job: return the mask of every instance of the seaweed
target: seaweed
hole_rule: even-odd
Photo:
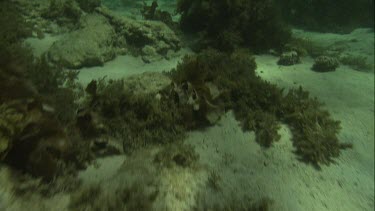
[[[212,201],[208,202],[206,197],[199,197],[197,204],[194,206],[194,210],[207,210],[226,211],[230,210],[243,211],[264,211],[273,210],[272,204],[273,205],[275,201],[267,197],[263,197],[257,200],[246,198],[238,199],[232,198],[225,200],[213,202]]]
[[[109,130],[109,135],[123,139],[124,151],[129,153],[141,147],[151,144],[159,144],[172,142],[182,139],[185,128],[180,114],[176,108],[173,102],[164,99],[159,100],[152,94],[143,94],[135,95],[125,88],[124,80],[111,80],[107,81],[103,79],[99,81],[90,83],[86,90],[91,95],[88,104],[88,109],[98,113],[101,117],[104,124]]]
[[[220,183],[222,179],[220,175],[217,171],[213,170],[214,171],[211,171],[208,177],[207,181],[207,185],[211,188],[216,191],[218,191],[222,190],[221,185],[220,187]]]
[[[86,12],[90,13],[94,11],[96,7],[102,6],[101,5],[101,0],[76,0],[78,3],[81,9]]]
[[[48,103],[55,112],[58,119],[65,125],[73,122],[74,120],[77,108],[76,100],[80,94],[78,93],[81,88],[76,81],[78,72],[74,71],[64,70],[58,66],[53,66],[47,61],[47,57],[43,54],[41,57],[34,60],[33,64],[29,67],[25,73],[25,77],[33,84],[37,90],[38,94],[44,98],[45,103]]]
[[[48,66],[46,60],[34,58],[30,48],[22,44],[23,38],[28,35],[21,29],[25,23],[20,10],[15,6],[6,1],[1,1],[2,6],[1,9],[9,9],[4,11],[5,21],[9,18],[14,18],[13,26],[6,22],[0,22],[2,29],[12,29],[8,27],[19,27],[21,28],[5,32],[0,30],[1,39],[0,44],[1,65],[0,72],[0,92],[1,114],[2,120],[0,128],[1,146],[1,161],[12,167],[37,177],[41,177],[45,180],[51,180],[55,177],[68,172],[65,167],[78,165],[78,162],[73,151],[75,144],[71,144],[73,139],[65,130],[65,126],[59,117],[58,113],[65,115],[73,112],[66,112],[70,101],[64,95],[60,99],[64,98],[64,103],[56,101],[54,96],[61,90],[57,77],[52,67]],[[62,112],[54,113],[59,110],[50,105],[54,103],[60,106]],[[9,35],[3,35],[3,33],[8,33]],[[36,75],[40,73],[44,75]]]
[[[281,137],[278,133],[278,131],[280,127],[277,120],[276,116],[273,114],[267,113],[263,111],[260,110],[252,112],[245,118],[243,128],[246,130],[254,130],[256,134],[256,142],[260,144],[261,146],[266,147],[270,147],[271,145],[274,141],[278,141]]]
[[[173,30],[176,31],[177,31],[178,27],[178,23],[173,21],[171,14],[165,11],[158,10],[157,8],[158,6],[157,1],[153,1],[149,7],[144,1],[143,9],[142,7],[141,11],[140,11],[145,20],[155,20],[160,21],[164,23]]]
[[[256,0],[246,1],[245,0],[233,1],[222,0],[216,1],[190,0],[179,0],[177,4],[177,12],[181,14],[180,26],[183,31],[188,32],[195,33],[199,32],[203,35],[198,39],[198,49],[203,49],[210,47],[226,51],[233,51],[237,46],[244,47],[248,47],[255,52],[264,51],[273,48],[280,50],[290,37],[290,31],[286,25],[282,22],[278,14],[278,11],[273,2],[269,0],[265,1]]]
[[[9,0],[2,0],[0,3],[0,13],[2,14],[2,18],[0,20],[0,43],[5,44],[10,44],[18,42],[20,39],[25,38],[31,35],[32,27],[30,24],[28,24],[22,16],[20,12],[21,12],[19,8],[14,3]]]
[[[360,0],[354,2],[350,0],[340,0],[324,1],[320,0],[312,1],[287,0],[282,2],[276,2],[281,9],[283,18],[284,19],[297,27],[309,30],[325,32],[348,33],[357,28],[370,27],[374,28],[374,1]]]
[[[353,144],[345,143],[340,143],[337,137],[338,132],[341,129],[340,122],[332,119],[328,111],[321,109],[322,104],[315,98],[310,98],[309,93],[301,88],[294,90],[290,90],[286,96],[282,105],[282,111],[283,113],[282,117],[285,122],[291,126],[293,137],[293,144],[296,148],[296,152],[300,159],[306,162],[309,162],[313,164],[317,167],[321,164],[327,164],[333,162],[333,158],[338,157],[341,149],[351,148]]]
[[[312,71],[313,70],[317,72],[324,72],[335,71],[338,66],[339,68],[339,62],[336,58],[328,56],[320,56],[316,58],[312,67]]]
[[[222,53],[212,50],[208,50],[196,56],[188,56],[184,58],[182,63],[177,66],[170,74],[175,83],[183,83],[186,81],[190,82],[196,91],[198,96],[207,96],[206,98],[212,100],[211,93],[207,91],[207,84],[212,83],[217,87],[219,93],[214,100],[212,104],[216,105],[222,111],[233,109],[237,118],[241,121],[245,130],[253,130],[258,131],[259,136],[258,141],[265,146],[269,146],[273,140],[278,140],[276,119],[269,115],[275,115],[282,98],[282,91],[278,89],[273,85],[261,80],[255,73],[256,64],[254,60],[246,50],[237,50],[231,54]],[[210,110],[204,109],[199,111],[199,117],[205,117]],[[196,124],[202,127],[210,124]],[[197,119],[194,121],[204,121],[204,119]],[[266,112],[271,114],[266,115]]]
[[[187,145],[180,142],[175,142],[177,143],[172,143],[167,145],[155,155],[154,162],[158,164],[160,165],[158,166],[170,168],[174,166],[179,166],[184,168],[191,167],[192,167],[195,162],[199,159],[199,155],[195,152],[193,147],[191,145]]]
[[[280,140],[280,136],[277,132],[279,128],[279,122],[286,122],[292,129],[293,137],[292,141],[296,149],[296,154],[304,161],[318,166],[321,164],[329,164],[340,154],[340,150],[350,147],[352,144],[340,143],[337,137],[340,128],[339,122],[332,119],[327,111],[321,109],[322,105],[316,98],[310,98],[308,92],[298,89],[291,89],[286,95],[283,90],[268,82],[263,80],[255,74],[256,65],[252,57],[245,51],[236,51],[230,54],[209,50],[201,53],[196,56],[187,57],[169,74],[175,83],[181,83],[188,80],[192,85],[197,87],[202,86],[208,82],[215,84],[222,93],[216,101],[226,111],[233,108],[236,119],[240,121],[244,130],[254,130],[256,134],[256,141],[265,147],[270,147],[274,141]],[[204,95],[204,88],[196,89],[198,95]]]
[[[308,55],[314,58],[324,54],[327,49],[324,47],[316,43],[309,39],[305,38],[299,38],[293,37],[284,45],[284,50],[289,51],[295,51],[300,56],[306,56]]]
[[[345,55],[341,57],[340,56],[339,60],[342,64],[347,65],[358,71],[362,71],[366,72],[373,71],[374,69],[374,65],[372,65],[368,62],[366,57],[365,56],[355,55]]]
[[[53,118],[49,117],[48,112],[43,110],[43,105],[34,100],[15,100],[2,104],[1,114],[2,118],[1,131],[2,143],[6,139],[7,147],[6,151],[2,153],[3,160],[10,165],[17,168],[28,172],[35,176],[41,176],[45,179],[48,180],[61,173],[61,164],[68,160],[68,156],[70,147],[70,142],[62,128]]]
[[[0,12],[2,16],[0,20],[0,65],[4,72],[12,68],[12,73],[7,74],[20,74],[20,69],[26,68],[32,61],[33,59],[31,48],[28,48],[23,45],[22,40],[27,37],[31,36],[32,26],[26,22],[24,18],[22,17],[20,9],[12,2],[8,0],[4,0],[0,2]]]
[[[60,25],[64,25],[73,26],[77,23],[78,23],[80,18],[82,14],[82,10],[78,4],[75,0],[50,0],[48,8],[45,9],[41,14],[42,17],[48,19],[55,21]]]
[[[130,185],[123,185],[120,187],[115,187],[110,193],[104,189],[98,184],[90,185],[81,190],[76,192],[77,193],[72,194],[70,203],[69,208],[73,210],[137,210],[141,211],[146,210],[152,210],[152,203],[158,194],[157,190],[149,193],[145,184],[139,183],[135,183]]]

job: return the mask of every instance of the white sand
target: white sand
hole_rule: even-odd
[[[128,55],[118,56],[113,60],[106,63],[101,67],[96,67],[84,68],[80,69],[79,80],[82,84],[87,84],[93,79],[97,79],[106,76],[107,79],[117,79],[137,74],[148,72],[158,72],[169,71],[173,68],[175,68],[177,64],[180,60],[183,55],[192,53],[187,49],[181,49],[174,57],[169,60],[164,59],[153,63],[144,63],[140,57],[135,57]]]
[[[335,72],[323,73],[317,73],[310,70],[313,63],[312,58],[303,58],[301,64],[288,67],[282,67],[275,65],[278,58],[267,55],[256,56],[258,68],[257,72],[262,78],[285,88],[301,86],[326,104],[326,108],[330,111],[334,118],[342,122],[342,130],[339,136],[343,142],[349,142],[354,144],[354,148],[343,151],[336,164],[325,166],[319,171],[310,166],[298,161],[293,153],[290,130],[284,124],[280,130],[281,140],[269,149],[264,150],[255,141],[254,133],[243,132],[231,113],[226,114],[217,125],[206,130],[190,132],[186,142],[192,144],[200,155],[199,163],[205,167],[206,176],[213,171],[220,175],[219,185],[222,191],[214,191],[202,185],[202,175],[194,177],[187,173],[182,176],[180,172],[171,171],[164,174],[169,175],[164,181],[163,187],[170,192],[164,203],[170,203],[167,210],[187,210],[193,202],[192,198],[205,196],[209,203],[228,201],[234,198],[241,199],[251,198],[255,200],[266,196],[273,200],[272,210],[298,211],[305,210],[335,210],[340,211],[351,210],[373,210],[374,206],[374,74],[355,71],[345,66],[339,67]],[[171,61],[162,61],[151,64],[143,64],[141,59],[123,55],[101,67],[83,69],[79,76],[80,81],[86,84],[92,79],[97,79],[106,75],[110,78],[118,78],[144,72],[169,70],[176,65],[178,59]],[[87,183],[104,182],[114,177],[120,170],[124,156],[107,158],[99,160],[100,168],[90,167],[79,175]],[[8,202],[9,190],[5,186],[0,186],[0,208]],[[328,40],[318,34],[314,34],[327,44],[341,40],[348,35],[330,35]],[[66,203],[66,195],[61,197],[61,202],[56,202],[56,197],[40,203],[48,209],[53,201],[62,206]],[[7,207],[11,210],[21,210],[34,201],[22,199],[22,206],[13,204]],[[365,43],[374,43],[373,36],[356,31],[358,39],[366,38]],[[355,42],[363,47],[353,48],[353,51],[370,52],[373,46],[365,45],[361,42]],[[1,173],[2,185],[7,179],[4,175],[6,171],[2,168]],[[173,194],[180,196],[179,201],[173,198]],[[306,32],[306,36],[312,35]]]

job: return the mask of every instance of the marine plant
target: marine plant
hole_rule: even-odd
[[[278,122],[283,122],[291,126],[293,135],[293,143],[296,148],[296,154],[304,161],[318,166],[321,164],[329,164],[336,157],[340,154],[340,150],[351,147],[351,144],[340,143],[337,137],[340,128],[339,122],[332,119],[327,111],[321,108],[322,104],[316,99],[309,97],[308,92],[298,89],[291,89],[285,95],[283,90],[270,83],[263,80],[255,74],[256,65],[253,58],[245,51],[238,50],[231,54],[221,53],[215,51],[209,50],[196,56],[186,57],[171,74],[172,79],[177,83],[188,81],[194,86],[207,84],[207,82],[211,82],[217,86],[221,93],[217,99],[224,110],[233,109],[236,117],[242,124],[244,130],[254,130],[257,136],[257,142],[266,147],[270,147],[274,141],[277,141],[280,137],[277,131],[279,130]],[[197,91],[198,95],[202,95],[201,91]]]
[[[12,66],[12,64],[10,61],[17,61],[17,64],[13,64],[13,65],[18,67],[14,69],[17,69],[26,66],[32,61],[32,56],[31,49],[24,46],[21,42],[22,39],[27,37],[31,35],[32,26],[27,23],[24,19],[20,13],[20,9],[12,2],[8,0],[0,1],[0,12],[2,15],[0,22],[0,66],[3,70],[7,69],[7,66]]]
[[[351,67],[356,70],[366,72],[375,70],[374,69],[374,65],[372,65],[368,62],[366,57],[365,56],[353,55],[344,55],[339,58],[339,60],[342,64],[347,65]]]
[[[209,47],[227,51],[232,51],[238,47],[248,47],[255,51],[263,51],[272,48],[279,50],[290,37],[290,31],[278,16],[278,11],[272,0],[238,0],[234,1],[220,0],[213,1],[195,0],[179,0],[177,3],[177,12],[181,14],[180,26],[183,31],[194,33],[200,32],[201,36],[198,41],[197,48],[202,49]]]
[[[104,123],[109,129],[109,135],[123,139],[124,151],[129,153],[138,148],[144,146],[151,144],[159,144],[172,142],[181,139],[183,136],[184,127],[182,123],[183,119],[173,103],[169,101],[156,99],[154,95],[150,94],[132,95],[125,87],[123,80],[111,80],[107,81],[103,79],[98,81],[94,81],[90,83],[86,90],[90,96],[88,109],[98,113],[102,118]]]
[[[345,143],[340,143],[337,135],[341,129],[340,122],[332,119],[328,111],[321,108],[323,104],[319,102],[316,98],[309,97],[309,93],[300,87],[299,89],[291,90],[288,93],[284,98],[281,106],[282,118],[291,127],[293,136],[293,144],[296,149],[296,153],[300,159],[312,163],[317,167],[321,164],[327,164],[333,162],[333,158],[338,157],[341,149],[351,148],[353,144]]]
[[[169,144],[164,147],[155,155],[154,162],[158,164],[160,167],[164,167],[171,168],[169,167],[179,166],[184,168],[191,167],[192,167],[195,162],[199,159],[199,155],[195,152],[193,147],[190,145],[184,144],[180,142],[175,142]]]
[[[60,25],[67,25],[71,27],[73,27],[79,20],[82,14],[82,11],[78,3],[74,0],[50,0],[49,2],[49,6],[43,11],[42,12],[41,16],[44,18],[49,19],[55,21]]]
[[[329,32],[347,33],[354,29],[364,27],[374,27],[374,1],[362,0],[355,1],[347,0],[337,0],[327,1],[319,0],[309,1],[287,0],[285,1],[275,1],[279,6],[282,12],[284,19],[290,23],[298,27],[309,30]]]
[[[335,71],[338,66],[339,68],[339,62],[336,58],[328,56],[320,56],[316,58],[315,59],[313,66],[312,65],[312,70],[319,72],[324,72]]]
[[[87,187],[72,194],[69,206],[70,210],[124,210],[129,211],[134,210],[145,211],[152,210],[152,203],[158,193],[157,191],[150,193],[147,186],[140,182],[129,185],[127,184],[120,187],[115,187],[112,191],[108,191],[103,188],[98,184],[92,184]]]
[[[53,67],[49,66],[45,60],[36,58],[32,54],[30,49],[21,43],[27,34],[22,28],[25,23],[20,11],[16,6],[8,1],[1,1],[2,6],[0,10],[5,9],[0,23],[1,29],[10,29],[13,27],[21,27],[18,29],[7,31],[0,30],[0,54],[1,56],[0,61],[1,65],[0,70],[0,113],[1,119],[0,130],[1,144],[0,161],[5,163],[12,167],[37,177],[41,177],[45,180],[51,180],[57,176],[67,173],[66,169],[76,169],[84,160],[77,157],[84,158],[84,151],[75,147],[82,143],[76,137],[72,136],[68,128],[68,122],[72,122],[72,119],[66,122],[60,117],[60,113],[64,116],[75,112],[68,110],[69,106],[63,107],[73,102],[74,98],[67,98],[65,88],[60,86],[63,80],[59,73]],[[3,22],[3,20],[9,20],[9,18],[14,19],[14,22]],[[56,101],[59,99],[64,99],[64,103]],[[82,156],[75,156],[81,152]],[[77,143],[72,141],[77,139]],[[57,99],[56,95],[60,95]]]
[[[95,8],[101,6],[101,0],[75,0],[77,1],[79,5],[82,10],[89,13],[93,12]]]
[[[285,51],[293,51],[297,52],[298,55],[302,57],[305,56],[310,56],[313,58],[315,58],[319,56],[324,55],[328,47],[324,47],[313,41],[309,39],[305,38],[292,37],[285,45],[284,48]]]
[[[171,29],[176,31],[178,28],[178,23],[174,22],[170,13],[157,9],[158,6],[157,1],[153,1],[149,7],[145,2],[144,4],[142,10],[141,8],[141,13],[143,17],[147,20],[155,20],[160,21],[164,23],[171,28]]]

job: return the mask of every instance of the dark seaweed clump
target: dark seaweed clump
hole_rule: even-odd
[[[19,170],[42,178],[47,181],[51,180],[57,176],[72,172],[82,165],[85,158],[83,144],[70,127],[74,122],[75,108],[74,95],[73,91],[62,86],[67,81],[69,77],[51,66],[42,58],[35,58],[29,48],[23,44],[23,39],[30,35],[30,27],[23,18],[17,5],[7,1],[1,1],[0,8],[2,15],[0,22],[0,65],[0,160]]]
[[[219,99],[220,103],[215,104],[224,107],[223,110],[233,109],[236,117],[242,124],[245,130],[254,130],[257,136],[256,140],[264,147],[270,147],[272,143],[280,138],[277,132],[279,128],[279,123],[283,122],[291,126],[293,135],[293,143],[296,149],[296,154],[304,161],[318,166],[321,164],[328,164],[334,160],[331,160],[339,155],[341,150],[352,146],[349,144],[343,144],[339,142],[337,135],[340,129],[339,122],[332,119],[327,111],[322,108],[322,104],[316,99],[309,97],[308,93],[301,88],[297,89],[291,89],[285,95],[283,90],[263,80],[254,74],[256,66],[253,58],[245,51],[236,51],[232,54],[220,53],[216,51],[209,50],[196,56],[186,57],[182,63],[171,74],[172,79],[177,83],[181,83],[185,80],[190,81],[196,89],[199,95],[204,95],[205,85],[209,82],[214,83],[221,92]]]
[[[283,90],[268,82],[263,80],[255,74],[256,65],[254,59],[247,50],[237,50],[232,53],[222,53],[215,50],[207,50],[195,56],[186,56],[180,64],[168,74],[172,80],[172,84],[159,92],[160,99],[155,99],[155,94],[145,95],[135,95],[126,90],[122,80],[92,82],[85,90],[90,93],[89,108],[101,116],[111,135],[115,136],[124,141],[124,150],[129,151],[152,144],[162,144],[174,142],[181,139],[187,130],[204,128],[215,123],[223,113],[229,110],[233,110],[236,117],[241,123],[244,130],[256,131],[256,141],[264,147],[271,147],[272,143],[280,139],[278,131],[281,122],[288,124],[292,128],[293,138],[293,143],[296,149],[296,153],[301,160],[316,165],[331,163],[335,157],[339,156],[341,150],[352,146],[348,144],[343,144],[338,141],[337,135],[340,129],[339,122],[332,119],[327,111],[322,108],[322,104],[316,99],[309,97],[308,92],[301,89],[291,89],[285,94]]]
[[[290,0],[286,0],[278,3],[282,11],[283,17],[285,20],[294,25],[305,29],[326,32],[332,32],[347,33],[354,29],[364,27],[369,27],[374,28],[374,0],[359,0],[355,1],[349,0],[333,0],[329,1],[319,0],[310,1]]]
[[[107,81],[103,79],[98,81],[92,81],[86,89],[90,96],[88,107],[89,110],[96,113],[101,117],[101,121],[105,124],[109,134],[115,137],[122,138],[125,152],[131,152],[135,149],[152,144],[159,144],[168,143],[179,140],[183,138],[183,133],[185,129],[182,117],[174,103],[166,100],[157,100],[154,94],[135,95],[125,88],[124,80],[111,80]]]
[[[234,1],[220,0],[211,1],[197,0],[179,0],[177,6],[177,10],[181,15],[180,25],[183,31],[193,33],[199,33],[200,37],[196,46],[197,49],[203,49],[207,47],[212,47],[220,50],[231,51],[238,47],[248,47],[254,51],[264,51],[272,48],[280,50],[290,37],[290,31],[281,20],[278,10],[272,0],[238,0]]]
[[[144,4],[142,10],[141,8],[141,13],[143,17],[147,20],[155,20],[160,21],[164,23],[173,30],[175,30],[175,32],[178,28],[178,23],[173,21],[171,14],[166,11],[164,11],[157,9],[158,5],[157,1],[153,1],[149,7],[145,2]]]

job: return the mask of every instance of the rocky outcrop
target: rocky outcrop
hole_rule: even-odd
[[[96,11],[106,17],[114,28],[117,34],[118,43],[118,47],[122,48],[126,48],[135,53],[141,55],[143,60],[146,62],[151,62],[160,59],[164,58],[168,58],[172,52],[176,52],[181,48],[180,41],[176,34],[165,24],[159,21],[135,20],[129,18],[117,16],[112,13],[108,10],[104,8],[97,8]]]
[[[164,58],[169,59],[180,49],[180,41],[176,34],[164,23],[156,21],[144,21],[134,20],[124,17],[114,15],[109,11],[101,7],[96,9],[96,13],[89,14],[81,18],[80,22],[80,26],[78,30],[68,33],[61,39],[55,42],[51,47],[48,52],[49,57],[51,61],[62,66],[75,69],[83,67],[96,66],[100,65],[112,59],[118,54],[122,54],[125,52],[129,52],[135,55],[140,55],[144,62],[148,63],[159,60]]]
[[[80,23],[81,27],[77,30],[67,34],[61,39],[54,43],[49,50],[48,54],[51,61],[68,68],[80,68],[86,66],[94,66],[101,65],[105,62],[114,58],[116,54],[114,47],[115,39],[115,31],[106,18],[97,14],[91,14],[82,18]]]

